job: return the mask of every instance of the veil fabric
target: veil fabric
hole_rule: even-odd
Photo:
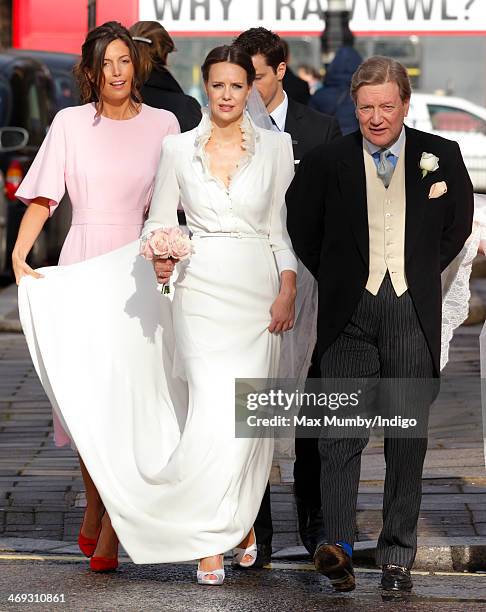
[[[273,128],[272,122],[270,116],[264,103],[256,87],[253,86],[250,93],[247,104],[247,111],[255,125],[263,129],[272,130]]]

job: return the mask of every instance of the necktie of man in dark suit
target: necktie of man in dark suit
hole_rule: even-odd
[[[279,132],[281,131],[275,120],[271,114],[269,115],[272,125],[273,125],[275,129],[274,131],[278,131]]]

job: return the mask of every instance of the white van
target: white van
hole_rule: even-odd
[[[436,134],[458,142],[475,191],[486,192],[486,108],[477,105],[460,98],[414,92],[412,96],[409,114],[406,120],[406,124],[417,129]]]

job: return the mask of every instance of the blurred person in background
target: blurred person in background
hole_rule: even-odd
[[[310,99],[309,106],[318,111],[336,117],[339,123],[343,136],[359,129],[358,122],[356,115],[355,106],[350,94],[350,87],[353,74],[361,63],[362,59],[358,52],[351,46],[343,46],[337,52],[333,60],[327,68],[322,87]]]
[[[60,203],[67,186],[73,209],[72,224],[61,252],[59,262],[61,266],[77,263],[119,248],[139,237],[149,205],[165,135],[179,133],[179,126],[174,114],[142,104],[139,88],[140,82],[138,52],[126,28],[116,22],[108,22],[90,31],[82,47],[82,57],[75,70],[80,88],[82,105],[64,109],[58,112],[36,157],[15,195],[28,206],[23,217],[12,256],[17,285],[24,276],[41,277],[26,262],[26,258],[45,223]],[[97,488],[79,454],[80,465],[86,492],[87,506],[78,537],[79,547],[86,556],[91,557],[90,566],[93,571],[108,571],[117,568],[118,540]],[[54,436],[56,446],[73,445],[71,436],[54,402]],[[81,386],[87,381],[76,371]],[[77,347],[73,347],[73,363]]]
[[[322,77],[319,73],[313,66],[306,64],[301,64],[298,69],[297,73],[299,77],[307,82],[311,96],[319,89],[323,86]]]
[[[168,55],[176,49],[173,41],[169,34],[159,22],[153,21],[139,21],[132,26],[129,31],[138,48],[140,59],[141,76],[143,84],[141,90],[143,102],[153,107],[170,111],[177,117],[182,132],[189,131],[198,125],[202,117],[199,103],[193,98],[185,94],[180,86],[168,69],[167,65]]]
[[[290,67],[290,51],[288,43],[284,39],[280,38],[281,43],[284,55],[284,61],[286,65],[286,71],[283,78],[283,87],[291,99],[306,105],[310,98],[310,92],[307,82],[295,74]]]

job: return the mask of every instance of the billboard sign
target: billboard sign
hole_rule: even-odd
[[[314,34],[323,30],[323,14],[328,10],[329,0],[139,0],[140,20],[159,20],[169,32],[183,34],[237,33],[247,28],[261,26],[280,32],[297,35]],[[357,35],[408,34],[486,34],[486,9],[484,0],[348,0],[347,5],[352,15],[350,27]]]

